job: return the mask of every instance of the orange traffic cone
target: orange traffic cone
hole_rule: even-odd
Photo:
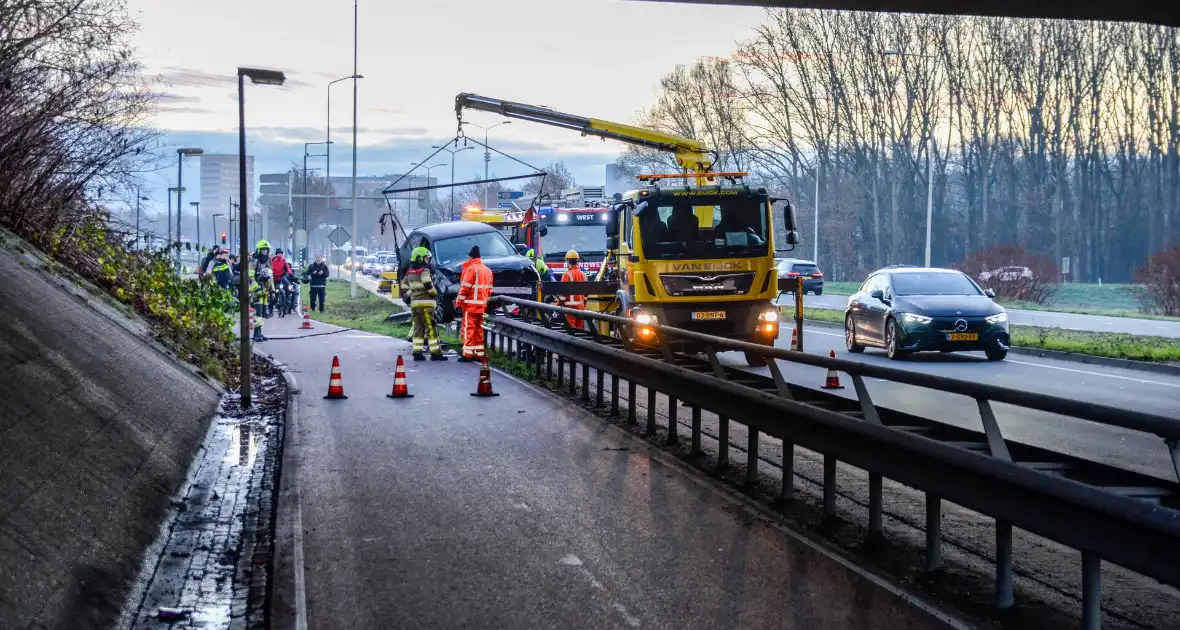
[[[471,396],[484,397],[490,397],[499,396],[499,394],[493,392],[490,374],[490,370],[485,356],[482,361],[477,388],[476,392],[470,394]]]
[[[330,380],[328,393],[323,399],[347,399],[343,389],[340,368],[340,364],[337,356],[333,356]]]
[[[396,366],[392,393],[386,397],[395,399],[400,398],[411,398],[414,396],[408,393],[408,388],[406,378],[405,365],[402,355],[398,355]]]
[[[797,327],[792,329],[792,332],[789,350],[795,351],[799,351],[799,332]]]
[[[308,330],[313,329],[310,318],[309,311],[305,310],[303,317],[303,321],[299,329]]]
[[[843,389],[844,387],[840,382],[837,371],[834,369],[828,369],[824,386],[823,384],[822,389]],[[836,358],[834,350],[830,350],[830,358],[834,359]]]

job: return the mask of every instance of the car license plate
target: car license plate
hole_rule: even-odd
[[[725,311],[704,311],[702,312],[693,312],[691,316],[692,320],[699,321],[726,320],[726,315]]]
[[[947,341],[978,341],[978,333],[947,333]]]

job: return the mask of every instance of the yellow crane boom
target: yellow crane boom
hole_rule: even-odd
[[[712,171],[713,161],[711,153],[702,143],[696,140],[624,124],[559,112],[550,108],[514,102],[462,92],[455,99],[456,116],[461,120],[463,108],[500,114],[504,116],[578,131],[583,134],[612,139],[642,147],[671,152],[680,166],[691,173],[706,173]]]

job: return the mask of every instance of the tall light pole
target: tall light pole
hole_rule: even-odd
[[[325,175],[327,179],[328,189],[327,205],[331,208],[331,200],[332,190],[330,166],[331,127],[330,106],[331,86],[336,83],[351,79],[362,79],[364,75],[353,75],[337,79],[329,82],[327,86],[326,144],[326,162]]]
[[[350,257],[354,262],[356,258],[355,243],[359,236],[357,229],[358,219],[357,196],[357,128],[358,96],[358,80],[361,76],[358,69],[359,25],[359,0],[354,0],[354,71],[352,76],[353,86],[353,114],[352,137],[352,167],[351,186],[352,208],[352,235],[350,239]],[[356,265],[354,264],[349,267],[351,272],[350,287],[350,297],[355,299],[357,294]]]
[[[933,189],[934,129],[934,114],[932,106],[928,128],[927,157],[927,200],[924,257],[924,267],[931,267],[931,241],[932,223]],[[907,56],[923,58],[930,58],[926,55],[905,53],[895,49],[888,49],[881,52],[882,56]]]
[[[182,231],[181,227],[182,201],[182,194],[184,190],[182,179],[183,164],[185,157],[199,156],[203,154],[203,150],[199,148],[182,148],[177,149],[178,159],[178,173],[177,186],[178,190],[177,203],[177,227],[176,231],[178,243],[180,241]]]
[[[241,408],[251,407],[251,342],[249,332],[249,308],[248,299],[250,282],[248,270],[249,260],[247,224],[249,203],[248,198],[244,94],[245,78],[249,78],[254,85],[282,85],[285,81],[285,74],[279,71],[238,67],[237,71],[239,111],[239,198],[240,244],[239,251],[240,269],[239,302],[240,369],[239,376],[240,382]]]
[[[447,163],[440,163],[432,165],[426,165],[421,163],[415,162],[411,162],[411,166],[421,166],[427,170],[427,180],[426,185],[430,186],[431,173],[432,169],[438,167],[447,166]],[[426,217],[429,219],[429,216]]]
[[[451,193],[450,214],[453,215],[455,208],[455,189],[453,184],[455,183],[454,171],[455,163],[455,154],[462,151],[474,149],[474,147],[469,145],[459,149],[452,149],[437,145],[432,145],[431,148],[444,150],[451,154],[451,178],[450,183],[452,184],[451,189]]]
[[[168,191],[168,245],[170,253],[174,244],[178,245],[180,237],[178,233],[174,242],[172,235],[172,207],[171,203],[172,197],[172,193],[177,193],[178,198],[183,189],[179,187],[170,187]],[[175,254],[177,268],[179,271],[179,247],[177,246]],[[178,200],[177,214],[180,214]]]
[[[475,126],[485,131],[484,151],[485,171],[484,180],[489,179],[490,151],[487,146],[488,142],[488,134],[489,130],[501,125],[510,124],[512,120],[505,120],[487,127],[478,124],[473,122],[464,122],[461,124]],[[490,187],[485,182],[485,190],[484,209],[488,208],[490,204],[489,196],[490,192]]]

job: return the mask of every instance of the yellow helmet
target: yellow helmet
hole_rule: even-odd
[[[565,259],[568,260],[572,259],[576,260],[580,258],[579,254],[574,249],[570,249],[565,255]]]

